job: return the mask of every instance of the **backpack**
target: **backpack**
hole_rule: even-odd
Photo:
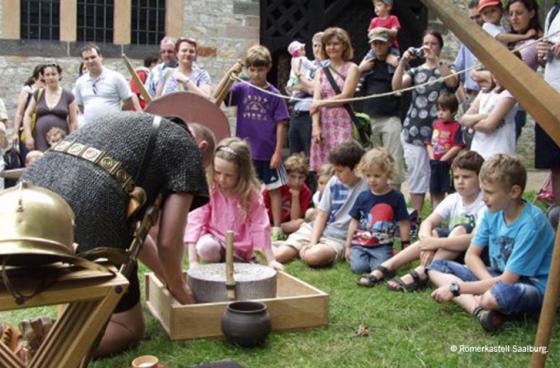
[[[19,153],[15,147],[11,147],[4,153],[3,157],[5,164],[5,170],[9,170],[13,169],[22,168],[24,165]],[[10,179],[6,178],[4,181],[4,188],[8,188],[16,185],[18,179]]]

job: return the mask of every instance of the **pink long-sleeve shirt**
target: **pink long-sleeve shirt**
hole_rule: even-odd
[[[261,193],[256,192],[252,194],[246,214],[240,207],[237,196],[225,196],[218,188],[211,192],[209,203],[189,213],[184,238],[184,243],[196,243],[202,235],[211,234],[221,242],[225,242],[225,235],[228,230],[234,230],[234,245],[235,253],[242,255],[248,260],[252,258],[253,247],[265,250],[271,249],[271,229],[269,220]]]

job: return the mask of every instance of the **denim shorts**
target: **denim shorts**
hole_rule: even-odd
[[[522,278],[521,281],[511,284],[506,284],[499,280],[490,291],[497,302],[499,311],[506,315],[517,316],[526,314],[535,315],[539,313],[543,302],[543,295],[538,288]],[[452,274],[466,282],[479,280],[468,268],[467,266],[453,261],[441,260],[436,260],[427,267],[428,271],[437,271],[443,273]],[[496,270],[488,269],[492,276],[497,276],[502,273]]]
[[[384,262],[393,256],[393,244],[387,244],[374,247],[367,247],[356,244],[352,244],[351,251],[351,260],[350,264],[352,272],[361,274],[372,271]]]

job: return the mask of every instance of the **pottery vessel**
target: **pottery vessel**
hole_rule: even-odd
[[[226,311],[223,316],[221,325],[223,334],[229,342],[244,347],[251,347],[263,344],[271,330],[271,321],[265,304],[258,302],[248,301],[232,302],[227,307]]]

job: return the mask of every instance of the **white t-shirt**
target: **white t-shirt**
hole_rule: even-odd
[[[518,110],[517,104],[505,115],[504,123],[491,133],[487,133],[476,131],[471,144],[471,150],[477,152],[485,159],[494,154],[500,153],[507,154],[514,154],[516,150],[515,116]],[[489,92],[480,92],[480,98],[479,113],[490,114],[495,108],[499,100],[505,98],[514,98],[506,89],[499,93],[494,90]]]
[[[510,31],[502,25],[496,25],[491,23],[485,22],[482,27],[482,28],[494,38],[498,35],[502,33],[507,33]],[[502,44],[506,44],[503,41]]]
[[[552,87],[559,91],[560,91],[560,58],[549,55],[547,61],[544,73],[544,80],[548,82]],[[548,40],[556,44],[560,42],[560,13],[557,14],[555,18],[549,26],[549,22],[550,12],[547,15],[545,28],[546,32],[545,35],[551,34]]]
[[[78,78],[75,88],[75,95],[78,106],[83,106],[84,112],[84,120],[86,124],[94,120],[97,116],[111,112],[121,111],[121,102],[132,97],[132,93],[128,84],[123,76],[119,73],[103,67],[102,73],[97,78],[93,78],[87,73]]]
[[[467,225],[472,228],[476,225],[477,217],[481,209],[485,207],[484,203],[482,200],[482,193],[480,192],[476,199],[472,203],[465,205],[461,196],[457,193],[453,193],[447,196],[436,208],[434,212],[445,220],[448,225],[449,232],[458,225]]]

